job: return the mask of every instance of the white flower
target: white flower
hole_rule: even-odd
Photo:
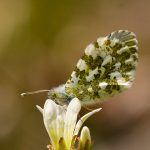
[[[79,150],[90,150],[91,148],[91,144],[92,146],[91,141],[91,139],[90,132],[88,127],[84,126],[81,131],[80,139],[79,144]]]
[[[72,99],[68,106],[69,107],[57,105],[53,100],[47,99],[44,105],[44,106],[43,110],[41,107],[37,106],[37,107],[39,110],[43,115],[44,124],[48,133],[49,136],[54,150],[59,150],[60,140],[63,141],[65,146],[67,150],[70,150],[72,142],[73,142],[73,137],[78,135],[80,129],[85,120],[95,113],[101,110],[101,108],[100,108],[88,113],[85,115],[77,122],[77,117],[80,111],[81,107],[80,101],[76,98]]]

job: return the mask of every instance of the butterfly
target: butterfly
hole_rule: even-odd
[[[136,36],[134,33],[127,30],[119,30],[113,32],[107,36],[103,37],[100,37],[95,41],[88,45],[85,49],[84,53],[77,63],[70,77],[65,84],[59,86],[48,91],[48,98],[53,100],[60,105],[64,105],[69,103],[73,98],[77,97],[81,102],[81,104],[92,104],[97,102],[101,102],[107,98],[117,94],[125,90],[129,89],[132,85],[135,75],[135,73],[138,61],[138,49]]]

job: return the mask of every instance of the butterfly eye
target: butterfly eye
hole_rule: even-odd
[[[57,94],[53,92],[51,94],[51,98],[54,99],[57,97]]]

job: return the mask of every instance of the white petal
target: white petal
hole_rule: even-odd
[[[43,114],[43,110],[40,106],[36,105],[37,109]]]
[[[46,126],[50,126],[49,125],[52,121],[56,120],[57,115],[56,108],[57,110],[57,106],[54,101],[50,100],[49,98],[47,101],[46,99],[46,103],[45,101],[43,112],[44,122]]]
[[[49,99],[47,100],[46,100],[43,111],[43,114],[44,124],[51,140],[52,144],[55,148],[56,149],[57,149],[60,138],[63,136],[64,128],[64,122],[66,111],[65,107],[64,106],[60,106],[58,105],[53,101]]]
[[[47,99],[44,105],[43,114],[43,116],[44,124],[47,131],[51,140],[52,144],[55,148],[57,146],[58,140],[56,133],[57,129],[56,128],[56,124],[57,110],[57,106],[52,100],[48,99],[48,101]]]
[[[91,116],[97,112],[98,112],[103,108],[98,108],[100,109],[96,109],[91,112],[90,112],[85,115],[77,122],[76,127],[74,133],[74,135],[78,135],[78,133],[81,127],[86,120]]]
[[[80,140],[80,141],[79,145],[80,149],[85,149],[85,148],[89,150],[90,148],[91,150],[91,139],[90,132],[88,127],[84,126],[81,131]]]
[[[75,99],[72,99],[68,106],[66,114],[65,122],[64,131],[64,138],[67,148],[70,149],[71,144],[73,136],[73,134],[75,127],[77,119],[78,114],[81,108],[81,106],[80,102],[77,98],[73,98]]]
[[[66,112],[66,107],[65,106],[61,106],[57,105],[57,116],[56,123],[57,133],[56,133],[59,138],[63,137],[64,129],[64,123]]]
[[[85,141],[86,144],[86,140],[92,141],[91,140],[90,132],[88,127],[84,126],[81,131],[81,132],[80,140]]]

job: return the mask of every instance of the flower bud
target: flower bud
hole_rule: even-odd
[[[91,138],[89,128],[85,126],[84,126],[82,130],[81,131],[80,139],[79,144],[79,150],[91,150],[91,146],[92,146],[91,142]]]

